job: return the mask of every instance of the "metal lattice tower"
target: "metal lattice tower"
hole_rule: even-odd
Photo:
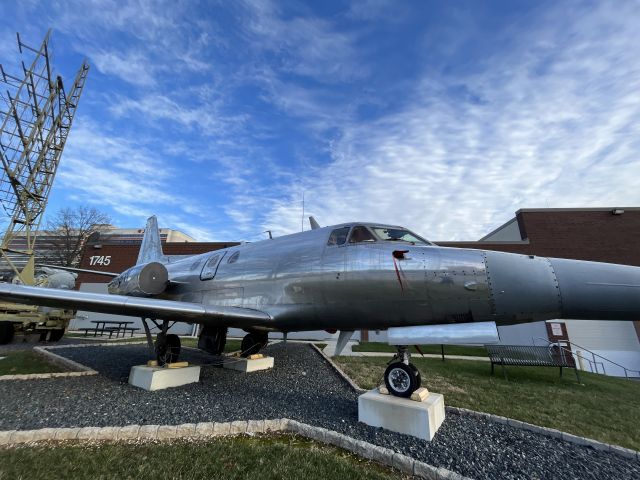
[[[23,57],[30,57],[31,61],[29,68],[22,60],[22,76],[9,75],[0,64],[0,86],[4,87],[0,93],[0,158],[3,169],[0,181],[0,203],[11,219],[0,247],[0,254],[25,284],[33,284],[35,233],[40,225],[51,188],[87,76],[90,67],[85,59],[76,75],[70,91],[66,94],[61,76],[54,76],[49,56],[49,29],[39,49],[32,48],[22,42],[17,33],[18,48]],[[12,259],[16,255],[29,257],[25,267],[19,270]],[[11,243],[19,232],[25,237],[26,243],[17,248],[11,249]]]

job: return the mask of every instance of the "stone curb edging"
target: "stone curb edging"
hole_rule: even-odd
[[[359,393],[363,393],[368,390],[360,388],[338,365],[318,347],[313,343],[309,345],[311,345],[313,349],[321,355],[333,368],[352,388],[354,390]]]
[[[508,425],[515,428],[529,431],[578,445],[591,447],[596,450],[604,451],[612,453],[627,459],[632,459],[640,462],[640,451],[625,448],[620,446],[603,443],[596,440],[571,434],[547,427],[543,427],[509,418],[500,416],[458,407],[446,406],[447,410],[463,414],[487,419],[489,421]],[[316,346],[312,345],[328,362],[342,378],[346,380],[356,392],[362,393],[368,391],[358,387],[336,363]]]
[[[283,418],[284,419],[238,421],[219,423],[205,422],[176,425],[131,425],[120,427],[47,428],[36,430],[20,430],[0,431],[0,446],[10,446],[42,441],[78,440],[82,441],[103,440],[113,441],[142,439],[149,440],[165,440],[183,438],[208,438],[220,436],[276,432],[292,433],[346,450],[360,456],[396,469],[406,474],[429,480],[472,480],[444,468],[437,468],[386,448],[375,445],[326,429]]]
[[[37,353],[50,359],[54,363],[75,370],[70,372],[59,372],[35,374],[0,375],[0,381],[21,380],[47,379],[65,377],[76,377],[96,375],[99,373],[98,372],[86,366],[56,354],[47,350],[49,348],[57,348],[55,347],[37,347],[37,346],[32,349]]]
[[[575,435],[554,429],[540,426],[492,414],[485,413],[458,407],[447,406],[446,409],[452,411],[463,414],[483,418],[494,423],[506,424],[514,428],[520,429],[550,437],[578,445],[591,447],[596,450],[604,451],[612,453],[628,459],[634,459],[640,462],[640,452],[615,445],[605,443],[592,439]]]

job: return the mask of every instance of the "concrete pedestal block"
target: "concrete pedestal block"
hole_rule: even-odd
[[[414,436],[428,441],[432,440],[445,418],[444,398],[442,394],[430,393],[422,402],[379,393],[376,388],[359,396],[358,401],[358,411],[359,421],[371,426],[380,427],[396,432]]]
[[[274,357],[264,356],[266,357],[255,359],[251,359],[239,357],[233,357],[225,359],[223,366],[226,368],[240,371],[246,373],[255,371],[271,369],[274,365]]]
[[[200,370],[200,366],[191,366],[179,368],[166,368],[141,365],[132,367],[129,378],[129,384],[151,391],[175,387],[191,383],[195,383],[199,382]]]

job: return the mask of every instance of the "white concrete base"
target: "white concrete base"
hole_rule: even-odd
[[[358,396],[358,411],[359,421],[371,426],[380,427],[396,432],[414,436],[428,441],[432,440],[445,418],[444,398],[442,394],[431,393],[421,402],[382,394],[375,389]]]
[[[132,367],[129,378],[129,384],[149,391],[153,391],[163,389],[180,386],[191,383],[195,383],[199,382],[200,372],[200,366],[191,366],[179,368],[167,368],[139,365]]]
[[[225,359],[222,367],[239,371],[246,373],[256,371],[271,369],[274,365],[274,357],[264,356],[266,357],[255,359],[251,359],[239,357],[230,357]]]

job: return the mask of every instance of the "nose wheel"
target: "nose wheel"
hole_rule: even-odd
[[[415,366],[409,362],[410,356],[406,346],[398,346],[398,352],[386,369],[384,375],[384,379],[385,385],[391,394],[395,396],[406,398],[410,397],[412,393],[420,387],[421,383],[421,377],[419,372]]]

